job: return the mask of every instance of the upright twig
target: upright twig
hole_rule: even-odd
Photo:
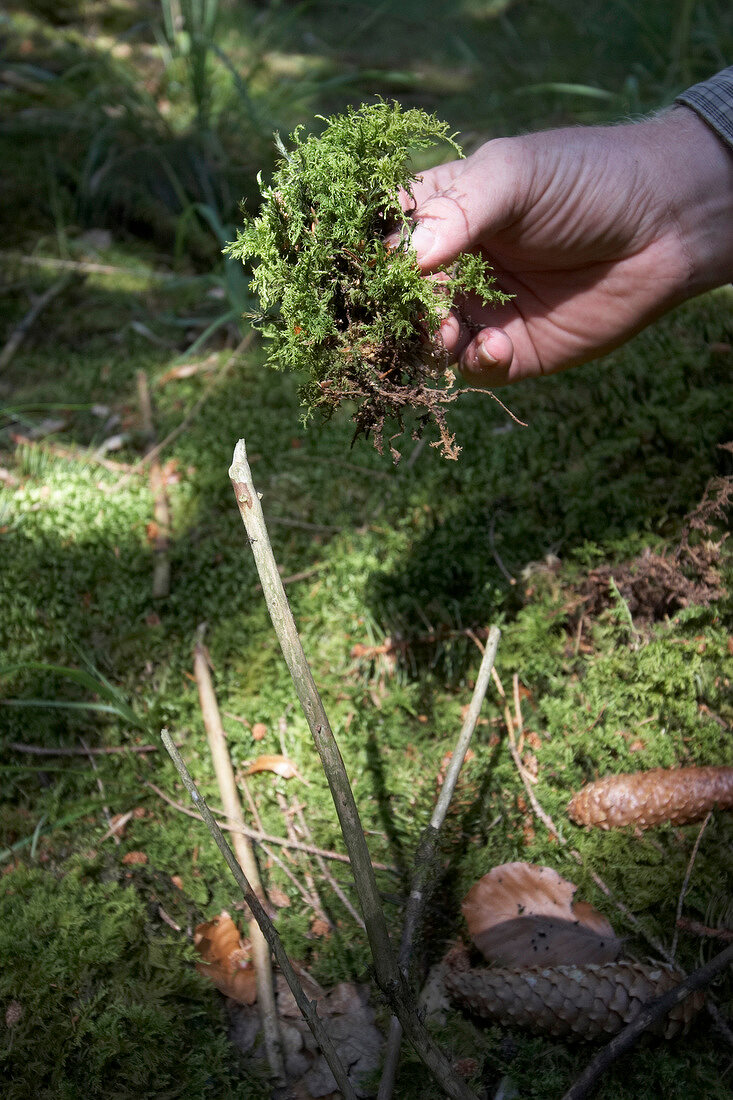
[[[442,826],[478,719],[491,676],[500,637],[499,629],[492,626],[487,640],[472,697],[429,824],[423,832],[415,858],[415,868],[406,910],[398,961],[403,973],[408,977],[413,940],[422,916],[430,876]],[[402,1028],[398,1018],[394,1015],[391,1020],[383,1070],[377,1100],[390,1100],[393,1092],[402,1038]]]
[[[230,825],[241,828],[244,822],[233,770],[211,677],[203,637],[205,625],[200,625],[197,631],[194,653],[194,672],[199,694],[203,718],[225,814]],[[275,1000],[274,985],[268,944],[257,921],[251,918],[248,929],[256,978],[258,1004],[269,1065],[275,1077],[284,1081],[285,1073]],[[232,837],[236,855],[252,889],[264,906],[266,900],[252,846],[249,839],[240,831]]]
[[[685,977],[679,984],[667,993],[643,1006],[633,1020],[616,1035],[600,1051],[564,1096],[562,1100],[584,1100],[593,1090],[601,1077],[615,1060],[635,1043],[641,1034],[655,1022],[661,1019],[675,1006],[687,998],[691,993],[708,985],[716,975],[733,962],[733,943],[722,951],[706,964]]]
[[[678,939],[679,923],[682,915],[682,911],[690,880],[703,835],[712,816],[712,808],[708,812],[701,825],[690,856],[683,881],[678,900],[676,913],[675,928],[670,953],[674,957],[676,951]]]
[[[416,1051],[442,1086],[446,1094],[459,1100],[476,1100],[472,1091],[454,1075],[448,1061],[433,1041],[419,1017],[415,1001],[395,959],[361,822],[343,761],[304,653],[271,548],[258,493],[254,486],[243,440],[238,440],[229,474],[239,509],[252,549],[271,619],[325,771],[347,848],[374,964],[376,979]]]
[[[171,528],[171,521],[165,476],[157,455],[150,463],[149,472],[149,481],[153,499],[154,531],[153,538],[154,564],[152,588],[152,596],[156,599],[168,597],[170,589],[170,567],[169,552]],[[140,408],[143,432],[148,449],[154,447],[157,441],[154,423],[152,401],[146,371],[137,371],[138,400]]]
[[[324,1056],[345,1100],[356,1100],[356,1096],[340,1058],[316,1010],[314,1003],[308,998],[286,953],[276,929],[249,882],[234,854],[226,841],[209,808],[195,784],[180,753],[167,730],[163,729],[160,736],[193,802],[197,806],[208,829],[242,892],[243,896],[273,953],[299,1008]]]

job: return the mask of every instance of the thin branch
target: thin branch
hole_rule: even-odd
[[[681,919],[684,902],[689,886],[690,880],[702,838],[712,815],[712,809],[709,810],[702,823],[699,830],[689,859],[677,904],[675,927],[670,953],[674,957],[676,953],[678,938],[679,921]]]
[[[151,447],[109,491],[118,491],[125,487],[132,477],[140,473],[145,467],[159,456],[190,424],[197,415],[210,396],[213,390],[237,360],[249,348],[255,336],[250,331],[240,342],[208,382],[200,396],[194,403],[188,411],[181,422],[166,435],[163,440]]]
[[[161,731],[162,740],[194,804],[198,806],[206,826],[225,860],[278,963],[298,1006],[324,1055],[338,1086],[346,1100],[356,1100],[356,1096],[340,1058],[314,1006],[307,996],[283,947],[280,937],[229,846],[206,803],[191,777],[180,753],[166,729]]]
[[[351,861],[347,855],[331,850],[322,849],[310,844],[268,834],[244,825],[240,826],[232,826],[220,821],[220,828],[225,831],[236,833],[241,833],[261,844],[272,844],[318,856],[330,860],[347,864]],[[180,804],[151,782],[147,781],[143,784],[150,789],[167,804],[178,811],[196,820],[202,821],[201,815]],[[373,861],[374,869],[396,874],[398,870],[395,866]]]
[[[142,745],[90,747],[86,748],[74,747],[58,747],[54,748],[11,742],[7,747],[20,753],[42,756],[85,756],[130,753],[146,753],[159,751],[159,746],[150,744]]]
[[[108,827],[108,831],[105,835],[104,839],[111,835],[116,845],[118,846],[122,843],[116,829],[121,826],[114,827],[111,813],[106,801],[106,797],[104,785],[100,775],[93,755],[89,752],[89,748],[83,738],[80,737],[81,744],[89,760],[92,770],[94,771],[96,783],[102,800],[102,808]]]
[[[392,949],[366,841],[347,773],[302,647],[272,551],[258,495],[252,480],[243,439],[237,443],[229,474],[254,557],[272,621],[325,771],[351,861],[352,870],[370,945],[377,981],[415,1049],[449,1096],[461,1100],[475,1100],[474,1094],[453,1072],[447,1059],[437,1047],[419,1017],[415,1000],[398,966]]]
[[[717,938],[726,941],[733,941],[733,930],[725,928],[716,928],[707,926],[700,922],[679,916],[676,921],[676,925],[677,929],[702,937]]]
[[[194,673],[198,689],[203,719],[226,818],[230,824],[240,828],[244,823],[232,765],[216,698],[203,639],[205,625],[200,625],[197,631],[194,653]],[[256,977],[257,999],[269,1066],[274,1076],[281,1081],[285,1081],[285,1071],[275,999],[274,985],[268,944],[257,920],[250,919],[248,931]],[[237,857],[247,879],[262,905],[266,906],[266,897],[250,840],[239,830],[234,837],[234,846]]]
[[[79,276],[74,274],[68,274],[63,276],[51,285],[44,293],[39,296],[19,323],[15,326],[0,353],[0,371],[8,366],[33,326],[40,315],[54,299],[67,290],[71,285],[80,281]]]
[[[75,272],[81,274],[96,274],[132,277],[161,282],[181,282],[181,276],[171,273],[140,270],[92,262],[67,260],[50,257],[42,257],[7,251],[0,251],[0,259],[11,263],[48,269]]]
[[[667,1014],[670,1010],[683,1001],[694,991],[704,988],[722,971],[733,962],[733,944],[727,947],[705,965],[694,971],[682,980],[679,985],[662,996],[644,1005],[634,1019],[615,1036],[610,1041],[596,1056],[564,1096],[562,1100],[584,1100],[594,1089],[603,1075],[616,1059],[633,1045],[644,1031]]]
[[[306,888],[303,892],[305,896],[310,898],[309,905],[320,919],[325,921],[329,928],[333,925],[325,911],[312,875],[306,864],[303,871],[306,884]],[[282,814],[287,833],[290,839],[296,839],[291,807],[284,795],[280,792],[276,792],[276,798]]]
[[[331,873],[322,857],[316,856],[316,861],[322,876],[338,899],[355,922],[362,930],[367,931],[364,922],[344,891]],[[295,810],[302,833],[307,839],[312,840],[310,830],[300,805],[296,804]]]
[[[472,697],[428,827],[423,832],[415,858],[415,868],[406,910],[398,961],[403,973],[408,977],[413,941],[422,917],[427,890],[442,826],[456,786],[462,765],[477,723],[491,676],[500,637],[499,628],[491,627],[484,651]],[[379,1087],[378,1100],[390,1100],[393,1094],[402,1038],[402,1027],[397,1017],[393,1016],[391,1020],[383,1069]]]

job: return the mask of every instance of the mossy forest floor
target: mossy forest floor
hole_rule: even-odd
[[[225,305],[215,243],[196,267],[174,257],[174,241],[145,241],[116,206],[92,211],[76,204],[81,180],[63,175],[57,129],[33,147],[20,139],[28,102],[17,100],[16,128],[2,127],[7,256],[1,320],[9,334],[60,272],[20,261],[18,253],[98,265],[49,305],[0,379],[0,1087],[7,1098],[256,1097],[270,1094],[260,1066],[241,1061],[229,1041],[222,997],[194,969],[190,929],[225,909],[235,913],[237,892],[204,828],[165,803],[152,786],[185,803],[185,794],[164,752],[38,757],[16,751],[15,742],[51,749],[156,744],[165,724],[177,740],[195,777],[215,805],[218,797],[192,676],[192,643],[202,621],[235,768],[284,750],[303,778],[285,779],[263,770],[247,780],[266,831],[284,836],[280,796],[302,803],[315,843],[342,851],[335,813],[266,611],[227,474],[234,442],[244,436],[294,615],[345,759],[374,858],[397,869],[379,874],[387,918],[398,936],[416,842],[428,822],[445,754],[452,748],[481,656],[471,635],[496,622],[502,630],[497,669],[507,690],[518,679],[534,791],[568,843],[557,844],[532,812],[508,751],[500,701],[492,686],[445,828],[437,881],[418,955],[429,965],[463,932],[459,900],[490,866],[517,859],[552,866],[609,917],[630,951],[644,959],[651,949],[594,883],[593,871],[636,918],[645,931],[669,948],[677,903],[698,827],[595,833],[573,826],[564,812],[571,793],[590,778],[666,765],[733,764],[733,608],[730,557],[720,556],[724,594],[707,605],[629,604],[608,582],[590,612],[585,604],[591,571],[626,565],[646,550],[671,555],[710,477],[731,475],[731,454],[719,447],[733,438],[733,291],[719,290],[669,315],[607,360],[502,394],[528,427],[520,428],[486,397],[466,395],[448,419],[463,450],[457,464],[443,460],[429,445],[408,450],[397,469],[365,440],[350,449],[351,427],[346,416],[303,429],[296,397],[297,379],[264,370],[256,342],[227,364],[238,337],[229,325],[189,359],[200,368],[186,377],[178,356]],[[568,59],[568,28],[552,7],[465,2],[451,35],[428,38],[423,7],[387,5],[376,33],[365,5],[359,17],[370,24],[339,53],[337,38],[348,5],[220,5],[229,27],[239,14],[271,30],[260,67],[252,70],[262,134],[278,109],[288,124],[375,91],[422,103],[469,132],[477,142],[499,130],[608,116],[668,101],[687,74],[705,76],[731,27],[715,4],[698,4],[691,34],[670,48],[655,21],[668,19],[667,4],[645,4],[645,26],[617,43],[603,9],[618,7],[617,17],[638,25],[622,5],[569,5],[587,18],[592,48]],[[557,1100],[591,1057],[591,1050],[496,1027],[479,1028],[457,1013],[437,1036],[455,1059],[476,1059],[471,1085],[490,1097],[508,1073],[523,1100]],[[686,1038],[644,1041],[604,1077],[598,1098],[726,1098],[733,1092],[733,1053],[703,1014]],[[17,13],[4,23],[12,72],[1,89],[10,96],[33,96],[34,66],[53,68],[49,41],[76,50],[93,28],[97,54],[129,67],[132,81],[156,79],[154,61],[119,48],[135,41],[133,4],[110,7],[110,27],[93,5],[70,5],[67,22],[51,28],[42,4],[34,17]],[[261,863],[266,883],[289,895],[276,924],[288,950],[323,984],[370,980],[365,937],[328,885],[317,883],[334,923],[330,935],[312,932],[312,914],[278,866]],[[145,447],[136,391],[137,371],[151,383],[160,440],[198,409],[162,454],[173,518],[170,595],[151,598],[153,501],[147,473],[114,467],[135,464]],[[707,925],[732,927],[733,820],[714,812],[698,850],[683,913]],[[542,73],[610,88],[616,100],[509,95],[528,59],[524,84]],[[91,710],[66,704],[110,703],[58,669],[97,670],[134,712]],[[407,1051],[399,1071],[398,1098],[439,1096]],[[507,53],[494,90],[478,96],[480,47],[490,41]],[[691,970],[716,949],[710,942],[681,932],[678,959]],[[399,19],[417,60],[397,71],[389,19]],[[110,814],[133,812],[119,845],[106,834]],[[713,990],[724,1016],[733,1008],[730,977]],[[352,898],[347,870],[335,862],[331,871]],[[90,226],[111,229],[111,238],[83,236]],[[71,111],[74,96],[42,107]],[[374,33],[381,35],[382,61],[372,58]]]

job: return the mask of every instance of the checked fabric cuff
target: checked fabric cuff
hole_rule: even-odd
[[[707,81],[694,85],[676,98],[675,103],[687,106],[696,112],[716,133],[729,147],[733,148],[733,65],[721,71]]]

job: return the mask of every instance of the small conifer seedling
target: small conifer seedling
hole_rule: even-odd
[[[471,291],[487,302],[506,301],[482,256],[462,253],[436,280],[422,277],[410,239],[412,224],[409,200],[415,175],[410,166],[410,152],[443,142],[462,155],[446,124],[419,109],[404,110],[398,105],[381,102],[326,119],[322,135],[305,137],[301,126],[290,136],[288,149],[275,135],[281,157],[270,186],[261,185],[263,200],[259,215],[248,220],[227,252],[254,264],[253,286],[260,298],[261,312],[253,322],[270,340],[268,360],[271,366],[302,371],[306,378],[299,393],[308,417],[314,409],[329,415],[345,401],[355,403],[356,435],[371,433],[381,454],[386,422],[396,422],[395,440],[404,430],[404,413],[416,410],[413,434],[416,439],[432,418],[441,434],[436,444],[446,457],[456,458],[459,450],[445,420],[445,407],[460,393],[436,335],[446,311],[463,292]],[[400,232],[402,244],[391,248],[384,238]],[[397,461],[400,453],[390,440],[393,455]]]

